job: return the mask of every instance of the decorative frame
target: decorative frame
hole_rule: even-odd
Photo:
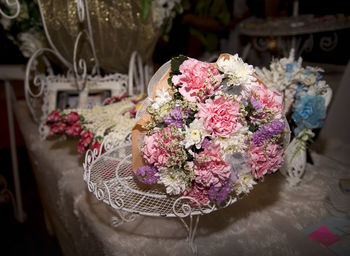
[[[91,94],[99,92],[108,91],[110,94],[110,96],[127,93],[127,76],[120,74],[114,74],[103,78],[99,77],[92,77],[88,79],[87,84],[84,90],[80,91],[76,89],[74,78],[72,77],[48,76],[47,81],[48,86],[47,89],[47,99],[43,104],[47,104],[45,116],[52,111],[57,108],[58,98],[58,93],[63,92],[72,92],[77,93],[78,97],[78,103],[76,107],[81,108],[87,108],[91,107],[89,103],[89,98]],[[102,104],[103,100],[97,103]]]

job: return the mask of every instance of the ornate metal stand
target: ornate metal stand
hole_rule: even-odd
[[[138,182],[132,170],[131,144],[127,144],[123,146],[114,148],[110,148],[111,143],[104,140],[99,151],[93,151],[89,150],[86,154],[84,166],[84,181],[87,183],[89,191],[93,193],[97,199],[111,206],[115,211],[117,216],[112,218],[112,224],[115,226],[132,221],[136,218],[136,214],[148,216],[165,217],[178,217],[184,225],[188,234],[187,240],[194,254],[198,251],[194,242],[195,237],[198,226],[200,215],[207,214],[219,209],[215,204],[201,205],[198,201],[191,197],[183,196],[171,196],[167,195],[164,188],[158,185],[146,186]],[[237,201],[236,197],[230,196],[222,208],[226,207]],[[104,147],[105,153],[99,154]]]

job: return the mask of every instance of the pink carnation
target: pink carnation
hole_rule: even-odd
[[[101,154],[100,153],[101,144],[96,140],[92,145],[91,144],[90,150],[95,151],[93,150],[97,150],[97,155]],[[102,148],[102,153],[104,150],[104,148]]]
[[[54,123],[50,128],[50,130],[48,134],[49,135],[58,135],[64,133],[67,127],[67,125],[65,123],[61,122],[57,123]]]
[[[142,150],[143,155],[148,164],[153,164],[158,167],[161,166],[166,166],[173,165],[174,162],[178,162],[178,151],[181,150],[179,144],[180,138],[172,133],[171,127],[167,127],[150,135],[146,135],[144,138],[144,146]]]
[[[260,146],[256,146],[255,144],[252,144],[250,149],[250,160],[249,162],[251,166],[252,170],[252,175],[256,178],[262,178],[264,175],[275,172],[282,166],[283,160],[283,151],[281,146],[277,144],[268,144],[265,148],[264,145]]]
[[[199,184],[209,189],[211,186],[218,187],[222,187],[226,183],[230,176],[231,172],[229,164],[222,159],[220,151],[220,145],[211,144],[209,147],[205,148],[203,152],[199,153],[196,158],[196,164],[194,168],[195,177],[195,181]]]
[[[203,125],[205,129],[209,132],[213,132],[214,134],[222,137],[226,137],[235,132],[242,127],[240,120],[241,115],[240,110],[240,104],[232,99],[226,99],[220,96],[215,98],[214,100],[208,99],[205,103],[199,104],[199,111],[197,116],[204,119]]]
[[[189,191],[185,191],[184,194],[184,196],[192,197],[200,203],[200,205],[205,205],[210,201],[207,189],[206,189],[202,187],[198,184],[194,182],[190,188],[189,187]],[[194,201],[190,201],[190,203],[194,206],[198,206]]]
[[[179,93],[187,100],[193,102],[200,102],[204,100],[207,96],[213,95],[215,91],[219,86],[222,79],[217,68],[213,65],[193,59],[187,59],[180,65],[179,69],[182,74],[173,76],[172,81],[174,85],[180,86]]]
[[[55,123],[61,121],[62,117],[59,111],[57,110],[52,111],[50,114],[48,114],[47,118],[46,123]]]
[[[70,112],[70,113],[64,116],[63,119],[67,124],[72,125],[76,123],[76,122],[80,120],[80,118],[77,112]]]
[[[66,131],[65,131],[68,136],[80,136],[80,135],[82,131],[82,129],[81,124],[77,123],[74,124],[66,129]]]
[[[86,150],[87,152],[87,147],[85,147],[82,140],[80,140],[77,145],[77,149],[78,153],[82,155],[85,154]]]
[[[264,85],[263,84],[259,84],[259,86],[257,86],[252,89],[253,93],[253,98],[255,94],[255,96],[256,100],[260,103],[263,109],[267,109],[272,110],[277,114],[282,113],[283,107],[283,99],[282,95],[269,89]]]
[[[87,148],[92,141],[93,137],[94,137],[93,133],[89,131],[85,131],[85,132],[81,134],[81,138],[82,138],[81,140],[84,147]]]

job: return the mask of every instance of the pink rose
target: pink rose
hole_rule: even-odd
[[[179,93],[187,100],[193,102],[199,102],[203,101],[207,97],[213,95],[219,86],[222,79],[220,74],[218,70],[214,65],[204,62],[199,61],[194,59],[187,59],[180,65],[179,69],[181,73],[180,75],[176,75],[172,77],[172,83],[177,86],[180,86]]]
[[[77,145],[77,149],[78,153],[82,155],[86,153],[87,149],[84,145],[83,141],[81,140],[80,140]]]
[[[89,131],[85,131],[85,132],[81,134],[81,138],[82,138],[81,140],[85,148],[89,146],[90,142],[91,143],[94,136],[92,132]]]
[[[67,125],[65,123],[61,122],[57,123],[54,123],[50,128],[50,130],[48,134],[49,135],[56,135],[63,134],[65,131],[67,127]]]
[[[283,99],[282,95],[269,89],[264,85],[263,84],[259,84],[259,86],[257,86],[253,87],[252,92],[252,97],[254,97],[262,107],[264,109],[268,109],[273,111],[277,114],[282,113],[283,107]]]
[[[199,153],[196,157],[196,163],[194,168],[195,178],[196,183],[200,184],[200,185],[209,189],[211,186],[218,187],[222,187],[226,183],[230,176],[231,172],[230,165],[222,159],[220,151],[220,145],[211,144],[209,147],[205,148],[203,152]]]
[[[65,131],[68,136],[80,136],[80,135],[82,131],[82,129],[81,124],[77,123],[73,124],[72,126],[68,127],[67,127],[66,131]]]
[[[191,197],[198,201],[200,204],[201,205],[205,205],[210,201],[207,189],[206,189],[202,187],[198,184],[194,182],[187,192],[186,190],[183,195],[186,196]],[[190,203],[194,206],[198,206],[194,201],[190,201]]]
[[[204,103],[199,104],[199,111],[197,116],[204,119],[203,125],[205,130],[209,132],[213,132],[214,134],[222,137],[226,137],[240,129],[242,125],[239,118],[243,115],[240,112],[240,104],[232,99],[226,99],[220,96],[213,99],[215,100],[209,99]]]
[[[144,138],[144,146],[142,150],[143,155],[148,164],[153,164],[157,167],[162,166],[172,166],[181,161],[181,156],[186,155],[182,149],[179,144],[182,139],[178,136],[174,135],[172,132],[171,127],[167,127],[159,131],[155,132],[151,135],[146,135]]]
[[[57,110],[55,110],[51,112],[47,117],[46,123],[55,123],[61,121],[62,117],[59,111]]]
[[[64,116],[63,119],[67,124],[72,125],[76,123],[76,122],[80,120],[80,118],[77,112],[70,112],[69,114]]]
[[[252,175],[256,178],[262,178],[264,175],[275,172],[282,166],[283,160],[283,150],[281,146],[277,144],[269,144],[265,147],[264,145],[260,146],[256,146],[255,144],[252,144],[250,150],[250,159],[249,163],[252,169]]]

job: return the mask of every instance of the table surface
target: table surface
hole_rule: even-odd
[[[16,102],[15,111],[19,125],[24,136],[29,154],[32,161],[38,188],[44,209],[65,255],[193,255],[186,241],[186,232],[180,221],[176,218],[170,218],[138,216],[134,222],[124,224],[115,229],[111,225],[111,219],[114,215],[113,210],[105,204],[99,201],[88,191],[83,179],[82,161],[76,152],[76,140],[52,140],[40,141],[36,125],[31,119],[27,108],[24,102]],[[330,250],[309,239],[300,231],[304,228],[319,222],[331,215],[325,206],[325,201],[328,191],[327,186],[337,183],[339,177],[350,177],[348,168],[320,155],[313,154],[314,165],[307,165],[307,170],[301,185],[293,188],[288,187],[285,179],[279,173],[266,177],[264,182],[258,184],[250,194],[228,208],[201,217],[195,242],[198,247],[198,255],[266,255],[310,255],[310,251],[315,255],[333,255]]]
[[[244,35],[251,36],[291,36],[314,33],[330,31],[334,31],[343,29],[350,28],[350,17],[337,17],[332,15],[320,17],[315,17],[312,15],[302,15],[294,17],[285,17],[269,19],[260,19],[254,18],[245,20],[240,23],[240,33]]]

